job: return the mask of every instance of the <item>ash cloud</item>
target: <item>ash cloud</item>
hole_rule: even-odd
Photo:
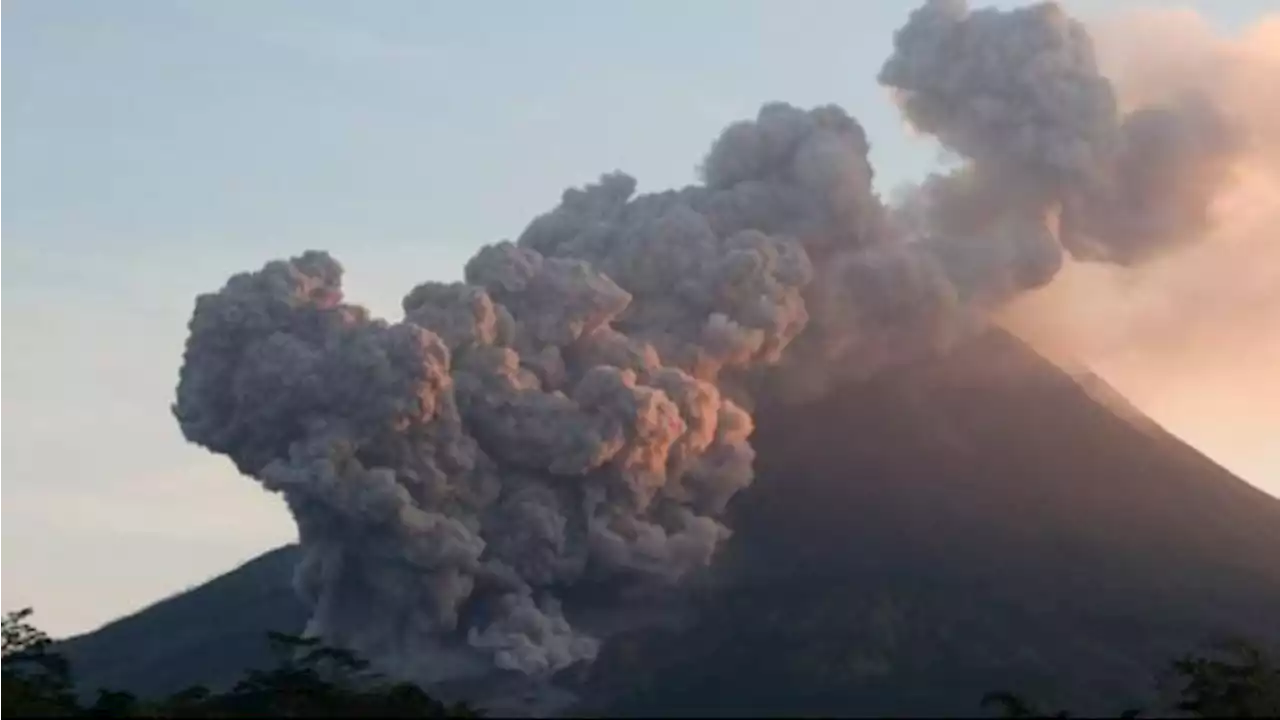
[[[1190,442],[1241,477],[1276,495],[1280,490],[1274,428],[1280,427],[1280,386],[1272,378],[1280,360],[1280,247],[1273,230],[1280,222],[1280,97],[1261,91],[1280,77],[1280,13],[1273,12],[1231,35],[1220,34],[1189,10],[1149,9],[1122,13],[1094,26],[1100,62],[1126,110],[1164,103],[1189,94],[1208,99],[1237,129],[1243,145],[1233,158],[1230,183],[1218,191],[1209,207],[1207,233],[1136,268],[1071,262],[1051,285],[1020,298],[998,312],[998,321],[1068,370],[1097,372],[1162,426]]]
[[[637,196],[635,179],[616,172],[564,193],[559,205],[533,220],[518,238],[484,247],[466,264],[463,283],[423,283],[405,295],[403,321],[386,322],[343,300],[339,262],[316,250],[232,277],[221,290],[197,298],[173,410],[187,439],[231,458],[240,471],[285,497],[298,523],[303,554],[296,587],[314,609],[310,631],[361,651],[412,677],[432,682],[495,667],[541,677],[595,657],[601,642],[574,629],[557,599],[567,587],[590,581],[648,586],[674,583],[708,565],[731,532],[719,519],[732,497],[753,483],[751,400],[762,392],[801,399],[834,383],[871,376],[881,367],[945,349],[1010,299],[1055,277],[1066,253],[1130,264],[1197,236],[1203,223],[1197,211],[1223,183],[1237,142],[1232,125],[1204,95],[1122,111],[1082,26],[1051,4],[1010,11],[970,10],[960,1],[930,1],[910,16],[879,79],[896,92],[907,119],[967,160],[955,173],[934,176],[894,208],[875,196],[863,128],[840,108],[767,104],[754,119],[731,125],[710,145],[699,185]]]
[[[917,129],[936,136],[943,145],[971,161],[964,170],[923,189],[934,195],[944,229],[958,216],[966,224],[989,225],[995,217],[1018,225],[1011,252],[1019,254],[1022,286],[1042,286],[1055,275],[1061,264],[1052,236],[1074,255],[1126,264],[1140,263],[1204,233],[1208,227],[1208,210],[1218,190],[1228,183],[1233,160],[1246,148],[1246,130],[1217,104],[1211,94],[1192,89],[1123,111],[1112,82],[1101,73],[1093,40],[1084,26],[1052,2],[1010,10],[969,9],[963,0],[930,0],[913,13],[894,39],[894,51],[878,79],[897,92],[904,115]],[[1045,229],[1051,213],[1058,217],[1056,234]]]

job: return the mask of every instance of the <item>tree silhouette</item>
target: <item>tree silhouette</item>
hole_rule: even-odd
[[[1232,638],[1213,643],[1205,655],[1187,654],[1173,661],[1158,683],[1165,696],[1172,697],[1171,709],[1184,716],[1195,717],[1228,717],[1243,718],[1280,717],[1280,665],[1272,655],[1244,639]],[[1066,711],[1050,715],[1019,695],[1008,692],[992,692],[983,697],[982,706],[998,708],[1002,717],[1013,718],[1038,717],[1071,717]],[[1140,709],[1128,709],[1117,715],[1122,718],[1135,718],[1147,711]]]
[[[1243,639],[1231,637],[1212,646],[1207,656],[1186,655],[1172,662],[1173,683],[1178,697],[1176,708],[1195,717],[1280,717],[1280,665],[1274,657]]]
[[[3,715],[34,717],[167,717],[192,718],[285,717],[480,717],[464,704],[449,706],[439,702],[412,683],[394,682],[370,670],[367,662],[346,650],[324,646],[317,639],[271,632],[267,637],[278,663],[270,670],[251,670],[229,690],[218,694],[197,685],[155,702],[144,702],[128,692],[101,689],[92,705],[80,706],[68,661],[53,650],[50,638],[27,621],[33,612],[29,608],[4,615],[3,690]]]
[[[1053,717],[1058,718],[1069,718],[1070,714],[1064,711],[1057,712],[1052,714],[1041,710],[1024,698],[1016,694],[1004,691],[987,693],[983,698],[981,704],[983,708],[994,707],[1000,709],[1000,717],[1011,718]]]
[[[221,716],[330,717],[476,717],[474,712],[462,705],[449,707],[433,699],[417,686],[410,683],[390,682],[380,675],[370,672],[368,663],[347,650],[323,646],[314,638],[304,638],[278,633],[268,633],[268,639],[279,661],[276,667],[268,671],[252,670],[228,692],[205,699],[204,705]]]
[[[266,637],[278,662],[269,670],[251,670],[229,690],[218,692],[196,685],[157,701],[144,701],[127,692],[100,688],[93,704],[80,705],[68,660],[54,650],[51,638],[29,623],[31,608],[6,613],[3,622],[3,714],[7,716],[40,717],[182,718],[307,717],[480,717],[479,713],[463,704],[445,705],[414,684],[393,681],[371,670],[369,663],[347,650],[325,646],[319,640],[272,632]],[[1189,717],[1280,717],[1280,667],[1275,656],[1240,638],[1215,643],[1206,654],[1188,654],[1174,660],[1160,682],[1175,712]],[[1003,718],[1072,717],[1067,711],[1049,712],[1013,692],[991,692],[982,698],[982,707],[997,710]],[[1123,718],[1140,717],[1145,711],[1133,708],[1117,714]]]
[[[47,635],[30,624],[27,620],[33,612],[31,608],[5,613],[3,620],[2,696],[5,716],[12,714],[30,717],[61,717],[75,713],[78,709],[68,662],[60,655],[50,651],[51,641]]]

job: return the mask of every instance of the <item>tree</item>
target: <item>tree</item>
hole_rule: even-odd
[[[36,717],[60,717],[75,713],[78,709],[68,663],[61,655],[50,652],[51,639],[27,621],[33,612],[31,608],[5,613],[3,620],[2,696],[5,715]]]
[[[1187,654],[1173,661],[1158,685],[1173,698],[1172,709],[1189,717],[1280,717],[1280,665],[1272,655],[1243,639],[1233,638],[1213,644],[1206,655]],[[983,697],[982,707],[998,707],[1003,718],[1050,716],[1019,695],[1007,692],[992,692]],[[1143,709],[1128,709],[1118,715],[1123,718],[1139,717]],[[1059,712],[1056,717],[1070,717],[1067,712]]]
[[[380,675],[369,671],[369,664],[346,650],[323,646],[314,638],[304,638],[278,633],[269,633],[268,638],[279,661],[276,667],[267,671],[252,670],[226,694],[209,697],[204,705],[219,716],[328,717],[477,717],[475,713],[463,705],[448,706],[432,698],[414,684],[391,682]]]
[[[1176,708],[1195,717],[1280,717],[1280,665],[1275,658],[1245,640],[1234,638],[1215,643],[1207,656],[1186,655],[1172,662],[1173,682],[1177,696]]]
[[[369,670],[369,664],[347,650],[324,646],[316,639],[268,632],[268,640],[278,661],[271,670],[252,670],[231,689],[219,694],[199,686],[188,688],[157,702],[145,702],[126,692],[101,689],[92,705],[80,706],[68,661],[53,650],[50,638],[27,621],[32,612],[29,608],[4,615],[3,715],[34,717],[138,717],[221,718],[254,717],[480,717],[463,703],[450,706],[440,703],[413,683],[395,682]]]
[[[985,708],[994,707],[1000,710],[1000,717],[1011,718],[1053,717],[1060,718],[1067,718],[1071,716],[1065,711],[1052,714],[1041,710],[1024,698],[1014,693],[1000,691],[987,693],[982,699],[981,706]]]

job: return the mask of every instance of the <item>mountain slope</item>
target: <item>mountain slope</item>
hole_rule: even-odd
[[[1280,503],[1234,477],[1167,433],[1123,419],[1090,399],[1090,392],[1006,335],[992,332],[944,361],[904,369],[869,385],[836,392],[800,415],[767,407],[757,414],[760,482],[734,507],[736,535],[713,582],[701,592],[701,618],[685,631],[614,638],[586,687],[593,709],[620,715],[681,711],[696,714],[973,714],[983,693],[998,688],[1023,689],[1077,711],[1114,712],[1150,692],[1153,672],[1174,655],[1216,635],[1237,633],[1280,642]]]
[[[85,692],[99,688],[126,689],[147,697],[170,693],[194,684],[226,685],[238,679],[248,667],[263,667],[271,661],[264,633],[270,630],[299,633],[306,622],[306,609],[291,588],[291,576],[298,554],[296,545],[275,549],[195,588],[159,602],[89,633],[61,643]]]
[[[616,631],[595,666],[556,679],[581,698],[581,710],[616,714],[697,713],[972,714],[983,692],[998,688],[1023,689],[1079,709],[1107,711],[1146,692],[1156,664],[1212,635],[1235,631],[1280,642],[1280,502],[1243,483],[1167,433],[1104,408],[1085,388],[1004,333],[992,331],[944,359],[925,362],[832,394],[810,408],[760,408],[757,414],[758,483],[731,507],[736,532],[719,563],[682,595],[692,619],[677,626]],[[65,644],[87,681],[158,693],[187,683],[223,681],[262,657],[251,636],[267,629],[297,631],[305,617],[286,587],[293,549],[273,552],[209,584]],[[143,660],[120,667],[121,652]]]

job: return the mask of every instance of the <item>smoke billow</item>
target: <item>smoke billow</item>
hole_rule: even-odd
[[[879,78],[897,93],[907,119],[966,160],[961,170],[931,178],[898,207],[889,208],[873,193],[866,135],[856,121],[834,105],[805,110],[777,102],[721,133],[703,162],[700,185],[637,196],[635,179],[618,172],[564,193],[558,206],[532,221],[516,241],[485,246],[465,265],[464,282],[420,284],[403,299],[404,320],[388,323],[343,300],[340,264],[317,251],[232,277],[220,291],[198,297],[173,409],[185,435],[284,496],[297,521],[304,555],[295,584],[314,611],[310,630],[426,680],[490,666],[541,676],[596,656],[600,643],[573,628],[556,598],[579,582],[671,583],[709,564],[730,532],[717,518],[753,478],[751,398],[761,393],[803,394],[920,354],[940,351],[1010,298],[1049,281],[1063,264],[1063,251],[1128,264],[1195,237],[1241,139],[1207,96],[1191,95],[1122,112],[1083,27],[1051,3],[1012,11],[968,10],[962,2],[932,0],[912,14]]]
[[[1273,12],[1230,36],[1221,35],[1191,11],[1146,9],[1112,17],[1095,27],[1100,63],[1113,82],[1122,107],[1133,110],[1190,94],[1208,98],[1217,112],[1230,120],[1245,143],[1233,158],[1232,183],[1219,189],[1208,209],[1208,227],[1195,244],[1188,243],[1135,269],[1101,264],[1069,263],[1052,285],[1022,297],[999,312],[1000,322],[1072,371],[1083,365],[1102,376],[1156,420],[1246,479],[1275,494],[1280,493],[1280,449],[1274,439],[1280,423],[1280,384],[1273,379],[1280,362],[1280,251],[1274,228],[1280,225],[1280,96],[1266,91],[1280,76],[1280,13]]]

